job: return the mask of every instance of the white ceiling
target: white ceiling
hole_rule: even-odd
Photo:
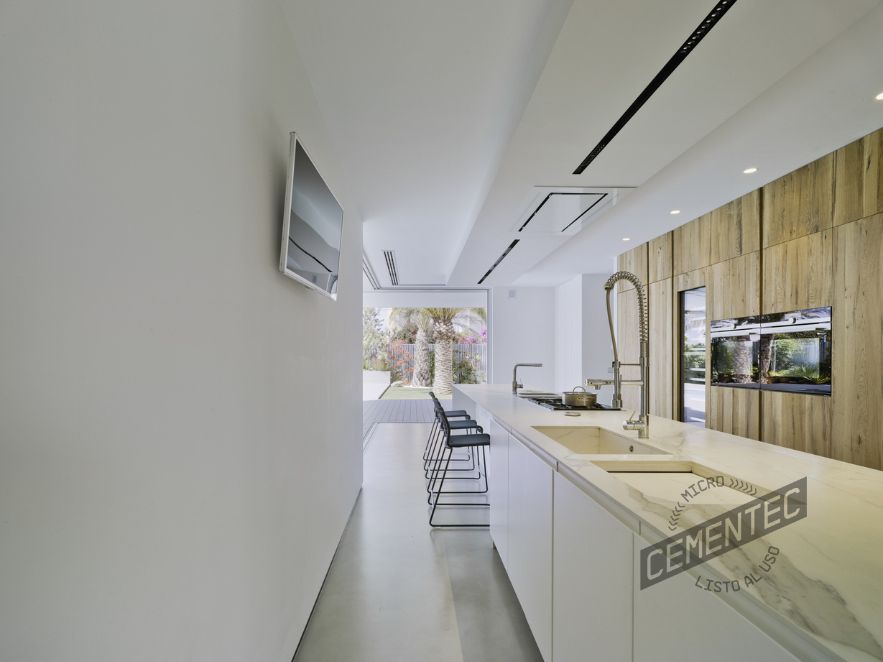
[[[494,176],[499,158],[536,82],[572,0],[384,0],[376,2],[354,2],[350,0],[286,0],[297,46],[329,130],[364,216],[364,248],[382,284],[390,285],[382,251],[394,249],[401,284],[445,284]]]
[[[516,235],[513,230],[541,186],[636,187],[620,191],[619,202],[572,237],[538,234],[524,236],[484,285],[558,283],[575,273],[608,271],[612,256],[627,248],[622,235],[641,241],[657,235],[883,124],[883,105],[872,100],[883,87],[883,8],[880,0],[740,0],[581,177],[570,173],[711,9],[714,0],[616,0],[500,0],[436,2],[401,0],[357,4],[343,0],[287,0],[298,49],[364,215],[364,250],[383,286],[389,284],[381,250],[394,249],[402,285],[440,284],[474,286]],[[761,168],[752,179],[740,174],[748,164]],[[667,215],[672,206],[684,210],[678,218]]]

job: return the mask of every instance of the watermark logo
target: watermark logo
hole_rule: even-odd
[[[806,517],[807,513],[807,479],[802,478],[669,537],[641,550],[640,555],[640,589],[645,589]],[[713,476],[696,482],[681,494],[681,498],[669,519],[669,530],[676,530],[681,515],[690,501],[703,492],[726,486],[725,477]],[[716,592],[741,589],[739,579],[728,582],[705,580],[709,585],[703,585],[701,577],[695,584],[700,588]],[[756,571],[769,572],[779,553],[778,547],[770,547]],[[758,491],[753,485],[730,478],[732,485],[727,485],[751,496]],[[761,576],[754,571],[743,579],[747,586],[760,580]]]

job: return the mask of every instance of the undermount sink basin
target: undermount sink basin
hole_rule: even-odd
[[[768,492],[761,487],[688,460],[599,460],[592,463],[619,480],[640,491],[646,496],[675,501],[693,486],[704,483],[702,490],[692,493],[690,504],[715,504],[733,506],[746,503],[757,496]]]
[[[603,428],[588,426],[534,426],[534,430],[554,440],[576,454],[604,454],[608,455],[631,454],[640,454],[669,455],[667,452],[627,437],[615,434]]]

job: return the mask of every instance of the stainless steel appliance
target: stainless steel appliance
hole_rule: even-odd
[[[816,308],[786,313],[766,315],[761,320],[760,338],[758,354],[760,384],[762,389],[824,395],[831,395],[831,351],[832,347],[831,308]]]
[[[557,411],[590,411],[594,410],[617,411],[620,409],[598,403],[596,400],[593,404],[582,406],[564,404],[560,395],[552,393],[537,394],[525,395],[519,396],[545,408]]]
[[[759,388],[759,360],[760,320],[756,316],[712,321],[710,326],[711,348],[711,384],[722,385],[744,388]]]
[[[734,319],[713,321],[710,328],[711,344],[711,385],[792,392],[819,395],[831,395],[831,307],[826,307]]]

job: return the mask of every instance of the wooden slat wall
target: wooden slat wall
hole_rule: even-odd
[[[673,273],[672,252],[672,233],[667,233],[648,242],[648,282],[652,283],[672,277]]]
[[[761,191],[756,190],[729,203],[711,212],[711,250],[709,264],[714,264],[760,250],[761,235],[760,230],[760,205]]]
[[[644,283],[648,283],[648,244],[644,243],[618,256],[617,263],[617,269],[632,272]],[[623,292],[634,288],[632,285],[626,281],[620,281],[617,285],[617,292]]]
[[[650,328],[649,350],[650,356],[650,364],[649,405],[651,414],[671,418],[673,413],[673,363],[668,357],[672,356],[673,344],[673,323],[672,278],[651,282],[648,288]]]
[[[834,289],[832,379],[833,431],[832,457],[883,470],[883,213],[874,216],[837,226],[834,239]]]
[[[640,356],[639,329],[636,289],[632,288],[624,292],[616,294],[617,300],[617,341],[620,361],[624,363],[638,363]],[[628,410],[640,410],[640,391],[638,387],[626,384],[622,389],[623,407]],[[640,379],[641,375],[639,367],[625,366],[621,372],[623,379],[631,380]]]
[[[827,457],[831,457],[831,433],[832,399],[828,397],[810,396],[785,392],[763,391],[761,395],[763,412],[761,438],[767,442]]]
[[[707,399],[706,427],[733,434],[759,440],[760,436],[760,390],[712,386],[708,389],[709,395]]]
[[[834,175],[834,154],[829,154],[764,186],[762,190],[763,199],[762,208],[762,232],[764,248],[786,241],[792,240],[830,228],[833,221]]]
[[[785,312],[814,307],[830,306],[832,302],[833,282],[833,230],[827,230],[775,245],[765,250],[763,254],[763,313]]]
[[[834,225],[840,225],[883,212],[883,128],[842,148],[836,153],[834,212],[833,219]]]
[[[677,380],[678,337],[677,300],[680,291],[706,285],[708,289],[708,319],[713,319],[832,305],[834,322],[833,397],[715,387],[707,388],[707,426],[883,470],[883,171],[883,133],[881,129],[622,255],[618,266],[638,273],[649,286],[651,329],[651,405],[654,413],[679,412]],[[623,336],[638,339],[633,300],[626,302],[620,294]],[[628,406],[637,407],[637,391],[628,389]],[[646,278],[641,270],[646,259]]]
[[[711,320],[756,315],[760,313],[760,252],[754,252],[708,266],[707,273],[707,320]],[[706,416],[706,427],[720,431],[756,439],[760,439],[760,391],[725,387],[712,387],[709,383]],[[710,350],[708,354],[707,372],[710,376]]]

